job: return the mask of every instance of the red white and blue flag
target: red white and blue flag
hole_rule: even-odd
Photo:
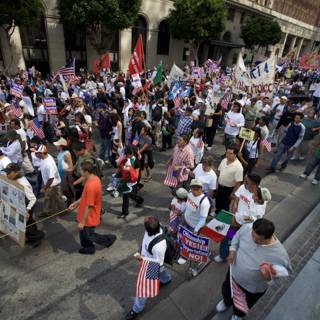
[[[136,132],[133,140],[132,143],[133,146],[137,146],[139,143],[139,136],[137,132]]]
[[[14,95],[15,96],[21,98],[22,96],[22,92],[23,94],[24,86],[22,85],[18,85],[20,84],[13,83],[10,89],[10,94]]]
[[[32,129],[34,131],[35,135],[39,137],[40,139],[44,139],[45,137],[45,135],[40,123],[38,119],[36,118],[35,118],[31,121],[30,121],[29,125],[30,129]]]
[[[21,118],[23,116],[23,112],[22,112],[21,108],[18,103],[14,101],[11,105],[9,109],[17,118]]]
[[[230,265],[230,279],[231,295],[233,302],[234,307],[245,314],[246,314],[249,312],[249,308],[247,302],[245,293],[236,282],[233,277],[232,274],[232,265]]]
[[[267,139],[265,139],[261,141],[261,145],[265,147],[268,152],[271,152],[272,150],[272,145],[270,141],[266,138]]]
[[[156,262],[150,261],[146,259],[143,259],[140,265],[140,269],[138,275],[136,287],[136,296],[143,298],[150,298],[155,297],[159,294],[160,286],[160,264]]]
[[[177,232],[178,230],[179,223],[180,221],[179,214],[181,211],[175,208],[174,208],[170,211],[169,224],[169,230],[172,232]]]
[[[57,74],[61,74],[65,79],[69,80],[74,78],[75,76],[75,60],[74,58],[67,61],[67,62],[64,66],[57,70]]]

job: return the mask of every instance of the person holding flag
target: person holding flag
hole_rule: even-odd
[[[287,276],[291,270],[291,266],[289,257],[285,249],[275,235],[275,227],[273,222],[263,218],[257,220],[252,224],[247,224],[241,227],[233,239],[230,249],[230,253],[227,259],[230,267],[222,287],[222,293],[223,299],[216,305],[216,311],[220,313],[226,311],[229,307],[233,306],[233,315],[231,320],[237,320],[242,319],[256,303],[266,292],[271,281],[280,277]]]
[[[136,295],[132,309],[130,310],[125,319],[130,320],[135,319],[144,309],[147,299],[157,296],[159,294],[160,286],[166,285],[171,282],[171,275],[164,265],[165,254],[167,249],[167,243],[163,235],[163,231],[160,225],[159,220],[156,216],[150,216],[145,218],[144,222],[145,232],[141,248],[141,253],[135,253],[134,258],[140,262],[140,268],[137,280],[136,289]]]

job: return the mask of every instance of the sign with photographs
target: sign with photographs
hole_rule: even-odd
[[[16,242],[23,248],[25,244],[26,220],[26,216],[25,195],[23,187],[17,183],[8,179],[4,175],[0,175],[0,232],[5,234],[9,234],[8,236]]]

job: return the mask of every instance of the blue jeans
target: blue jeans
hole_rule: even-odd
[[[133,311],[137,313],[141,313],[143,310],[145,306],[147,299],[148,298],[135,297],[134,304],[132,308]],[[163,266],[162,266],[160,270],[160,283],[162,284],[166,284],[171,281],[172,278],[171,275],[167,269]]]
[[[219,254],[220,256],[225,261],[229,254],[229,248],[231,244],[231,240],[226,237],[220,242]]]
[[[309,161],[304,171],[304,174],[308,176],[309,176],[314,169],[318,166],[317,170],[316,171],[314,179],[320,181],[320,158],[317,158],[314,154],[309,160]]]
[[[109,161],[111,162],[111,156],[112,146],[111,139],[105,138],[106,139],[101,139],[99,155],[99,158],[105,161],[105,155],[107,151],[107,156]]]
[[[288,163],[289,157],[289,151],[290,147],[283,144],[283,143],[279,143],[281,144],[279,145],[276,153],[273,158],[271,164],[271,168],[275,170],[278,163],[281,159],[283,155],[286,155],[285,161],[282,163],[282,167],[286,167]]]

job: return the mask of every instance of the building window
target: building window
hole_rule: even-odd
[[[37,22],[35,26],[30,27],[22,26],[20,28],[20,33],[23,52],[23,55],[26,63],[26,67],[29,68],[33,66],[38,70],[45,76],[50,73],[48,54],[47,41],[46,30],[45,26],[44,17],[42,16]]]
[[[231,8],[229,8],[228,13],[227,19],[230,21],[234,21],[235,13],[235,9]]]
[[[75,67],[76,71],[79,71],[79,69],[87,66],[86,40],[86,36],[84,32],[82,32],[71,30],[67,30],[64,28],[65,47],[66,53],[66,61],[71,60],[69,59],[75,58]]]
[[[240,24],[243,24],[245,19],[245,15],[246,17],[245,12],[242,12],[241,15],[240,20]]]
[[[160,55],[169,55],[170,37],[168,22],[165,20],[164,20],[160,22],[159,27],[158,33],[157,48],[157,54]]]
[[[132,29],[132,53],[134,49],[139,36],[140,33],[142,35],[143,49],[145,57],[146,57],[146,43],[148,27],[146,19],[142,16],[139,16],[133,28]]]
[[[182,60],[185,61],[188,59],[190,51],[189,48],[184,48],[183,51],[183,55]]]

